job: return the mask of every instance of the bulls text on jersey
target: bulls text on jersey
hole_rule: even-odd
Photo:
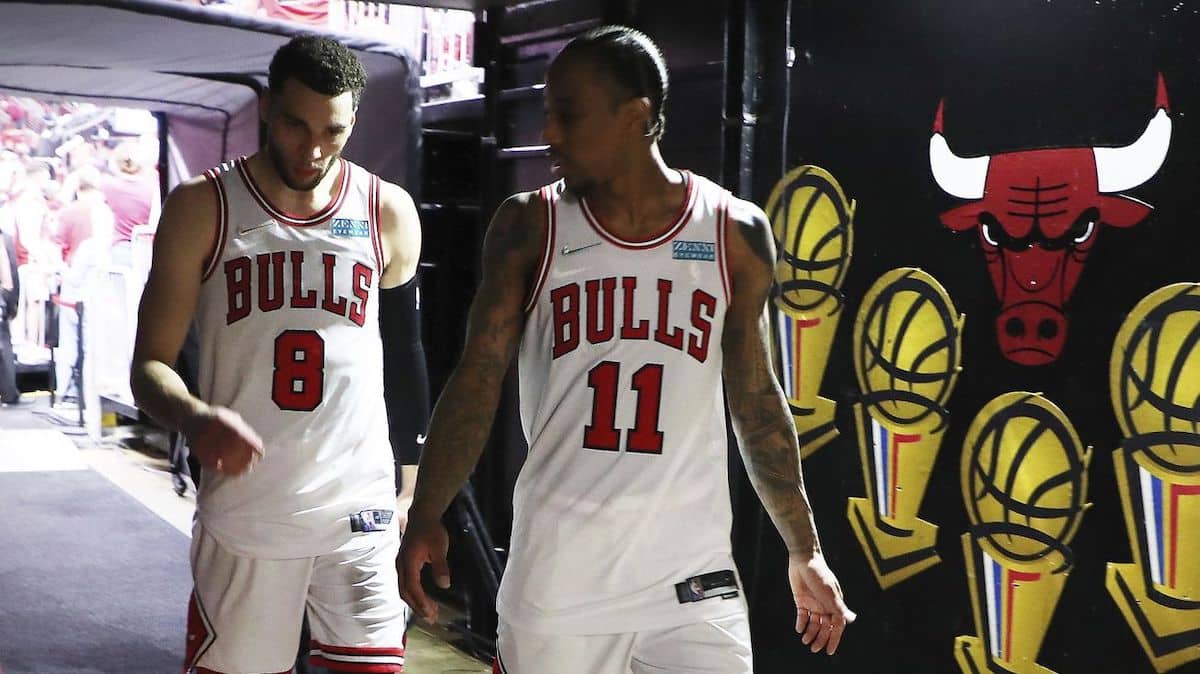
[[[323,283],[320,288],[304,288],[304,268],[307,263],[304,250],[291,250],[257,254],[253,257],[242,256],[226,260],[223,265],[228,299],[226,322],[230,325],[248,316],[255,305],[262,312],[270,312],[286,307],[294,309],[321,309],[346,318],[360,327],[364,325],[373,273],[373,268],[360,262],[346,260],[339,266],[338,256],[332,253],[322,253],[321,258]],[[354,300],[335,294],[334,280],[337,273],[349,273]]]
[[[553,328],[552,358],[556,359],[575,350],[583,340],[594,345],[605,343],[615,338],[623,340],[652,340],[687,354],[702,364],[707,359],[712,337],[712,322],[716,314],[717,298],[701,289],[693,289],[690,298],[678,298],[691,303],[689,327],[671,324],[669,308],[675,284],[672,280],[659,278],[654,291],[643,288],[639,294],[638,277],[631,276],[609,276],[585,281],[582,293],[578,282],[568,283],[550,290],[549,297],[552,306]],[[651,310],[649,318],[639,314],[637,309],[649,306],[650,292],[657,292],[657,310]],[[622,303],[621,323],[618,330],[615,309],[615,298],[619,284]]]

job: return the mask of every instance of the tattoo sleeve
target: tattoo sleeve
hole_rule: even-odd
[[[469,314],[466,345],[459,364],[447,382],[433,413],[418,475],[413,509],[417,516],[439,517],[471,475],[489,435],[508,367],[519,345],[525,319],[523,304],[541,243],[541,229],[523,215],[533,210],[516,203],[515,198],[501,206],[488,231],[483,252],[484,274]]]
[[[760,212],[740,223],[730,223],[737,231],[730,233],[730,250],[734,289],[723,332],[724,376],[731,417],[745,467],[752,484],[791,554],[807,557],[820,552],[813,516],[804,488],[796,430],[782,390],[773,370],[769,347],[769,333],[766,304],[772,282],[775,253],[770,227]]]

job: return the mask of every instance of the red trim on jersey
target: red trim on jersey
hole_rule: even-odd
[[[613,234],[605,224],[592,212],[584,198],[580,197],[581,209],[587,221],[600,236],[610,243],[625,249],[643,250],[653,248],[667,242],[680,232],[690,219],[695,201],[695,180],[690,171],[682,170],[680,172],[686,184],[686,190],[678,213],[674,221],[661,231],[645,239],[639,240],[627,240]]]
[[[327,645],[311,640],[310,663],[333,671],[379,673],[403,672],[405,648],[375,647],[346,647]]]
[[[194,591],[189,598],[186,626],[185,657],[184,661],[183,674],[187,674],[196,668],[198,661],[209,649],[216,638],[210,628],[210,622]]]
[[[384,269],[384,256],[382,246],[381,219],[381,182],[378,176],[371,175],[370,187],[368,192],[369,214],[369,226],[372,245],[375,255],[378,274],[382,276]]]
[[[730,194],[725,192],[718,207],[716,235],[717,258],[726,304],[730,303],[732,296],[732,279],[729,272],[729,266],[727,260],[728,238],[728,214]]]
[[[335,194],[328,204],[309,216],[302,216],[291,214],[273,205],[262,190],[257,185],[247,167],[247,161],[244,157],[237,160],[235,164],[249,192],[263,210],[276,219],[286,224],[297,226],[310,226],[319,224],[328,218],[340,208],[346,197],[350,178],[350,165],[344,160],[339,157],[338,162],[340,173]]]
[[[532,310],[548,275],[553,257],[556,234],[556,195],[553,186],[546,186],[539,191],[546,204],[546,224],[545,245],[539,260],[538,273],[531,291],[524,308],[526,314]]]
[[[202,268],[202,282],[207,281],[218,265],[219,261],[224,249],[227,237],[229,214],[229,204],[222,180],[214,168],[204,172],[205,178],[214,186],[214,193],[217,203],[217,224],[213,239],[213,243],[206,262]]]

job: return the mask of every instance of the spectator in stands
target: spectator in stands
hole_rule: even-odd
[[[101,188],[116,218],[113,231],[113,247],[112,260],[115,265],[129,266],[131,262],[130,244],[135,227],[156,222],[160,197],[158,177],[152,165],[146,161],[145,152],[136,141],[124,141],[113,150],[111,157],[112,175],[102,183]]]
[[[101,283],[109,265],[114,223],[113,211],[102,202],[99,195],[90,196],[93,187],[85,191],[86,222],[81,227],[88,232],[72,244],[70,254],[65,257],[65,266],[62,272],[60,290],[55,302],[59,307],[58,336],[58,348],[56,352],[56,399],[68,401],[81,395],[73,376],[78,356],[83,354],[85,367],[90,367],[88,355],[95,330],[88,317],[95,314],[97,307],[88,305]],[[77,307],[80,302],[84,303],[83,342],[79,343],[80,317]]]
[[[63,262],[68,263],[79,244],[91,237],[93,229],[92,223],[99,217],[110,223],[115,222],[115,215],[107,203],[104,193],[100,191],[101,177],[99,170],[91,166],[85,166],[71,175],[75,186],[75,199],[58,212],[58,224],[55,240],[62,249]]]

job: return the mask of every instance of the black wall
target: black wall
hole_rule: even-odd
[[[853,259],[844,289],[847,301],[821,394],[837,401],[840,437],[806,461],[804,469],[826,552],[858,617],[835,658],[813,657],[792,632],[793,610],[785,576],[785,552],[768,525],[761,545],[737,550],[745,573],[753,570],[752,616],[758,672],[958,672],[952,653],[955,636],[975,634],[960,538],[969,526],[958,477],[964,432],[983,404],[1005,391],[1039,391],[1065,411],[1086,445],[1094,446],[1087,499],[1092,505],[1071,545],[1076,561],[1037,661],[1055,672],[1145,672],[1154,671],[1103,584],[1106,563],[1132,561],[1113,470],[1112,453],[1122,439],[1109,402],[1108,365],[1114,337],[1127,312],[1146,294],[1168,283],[1199,280],[1196,179],[1200,135],[1192,118],[1200,119],[1200,7],[1197,3],[1021,0],[998,2],[860,0],[853,2],[795,2],[791,21],[797,60],[792,75],[786,165],[816,164],[831,171],[858,205]],[[1071,330],[1061,359],[1049,365],[1031,368],[1007,361],[997,349],[993,323],[998,308],[975,233],[952,234],[937,216],[962,202],[942,192],[929,171],[928,144],[937,104],[945,99],[945,132],[958,155],[974,155],[1032,148],[1127,144],[1139,136],[1154,110],[1156,74],[1162,72],[1169,92],[1174,129],[1167,160],[1156,176],[1129,194],[1156,207],[1148,219],[1129,229],[1104,228],[1067,308]],[[921,511],[922,518],[940,526],[937,547],[942,563],[885,591],[879,588],[846,518],[846,498],[866,495],[850,410],[858,397],[850,346],[854,319],[865,291],[884,271],[901,266],[921,267],[938,279],[967,318],[963,338],[963,372],[948,406],[951,418]],[[754,515],[743,514],[736,525],[743,531],[760,526]],[[1173,671],[1200,672],[1199,661]]]

